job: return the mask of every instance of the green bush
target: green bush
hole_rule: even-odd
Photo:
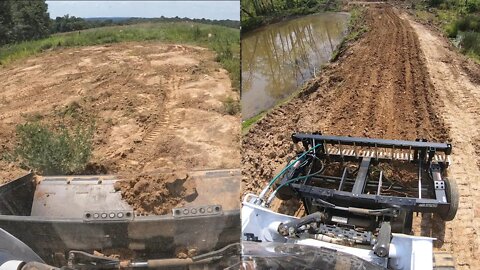
[[[461,31],[471,31],[480,32],[480,16],[471,15],[467,15],[457,20],[458,30]]]
[[[227,97],[224,102],[224,106],[226,113],[230,114],[231,115],[235,115],[239,113],[241,109],[239,101],[238,101],[231,97]]]
[[[91,156],[92,150],[93,126],[78,126],[72,131],[63,126],[56,129],[52,130],[38,122],[29,122],[17,126],[18,145],[15,152],[24,166],[34,170],[39,173],[46,175],[62,175],[82,173]]]
[[[429,0],[428,3],[429,6],[432,7],[437,7],[443,4],[445,4],[443,0]]]
[[[446,25],[445,30],[449,38],[456,38],[458,33],[458,24],[455,22],[449,23],[451,24]]]
[[[467,12],[472,13],[479,11],[480,11],[480,1],[468,1],[466,4],[466,8]]]
[[[480,56],[480,33],[478,32],[465,32],[464,34],[463,32],[463,37],[461,42],[460,44],[465,53],[470,54],[474,54],[478,56]]]

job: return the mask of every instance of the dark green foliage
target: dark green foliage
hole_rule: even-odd
[[[12,35],[13,25],[13,20],[11,14],[11,10],[10,1],[0,1],[0,46],[6,44],[10,41]]]
[[[466,12],[471,13],[479,12],[480,10],[480,0],[465,0],[465,6]],[[477,16],[479,16],[478,13]]]
[[[39,173],[46,175],[69,174],[81,173],[85,168],[91,156],[92,148],[93,126],[84,127],[79,126],[70,131],[64,125],[53,131],[39,122],[27,122],[29,123],[17,126],[17,134],[19,143],[16,149],[16,154],[24,165],[30,169],[32,169]]]
[[[336,9],[337,4],[336,0],[241,0],[241,19],[242,31],[246,32],[270,23],[276,22],[286,17],[310,14],[316,12]]]
[[[449,38],[456,38],[458,33],[458,24],[455,22],[449,23],[451,24],[446,25],[445,30]]]
[[[179,18],[178,17],[172,18],[161,17],[159,18],[113,18],[115,19],[104,18],[86,19],[67,15],[62,17],[58,17],[54,20],[51,21],[51,33],[57,33],[77,31],[100,27],[130,25],[142,23],[174,22],[196,22],[205,24],[218,25],[234,28],[239,28],[239,21],[229,20],[217,20],[201,19]]]
[[[446,33],[449,38],[459,38],[462,52],[475,58],[480,59],[480,0],[428,0],[427,3],[430,8],[428,11],[436,15],[436,19],[443,27]],[[421,8],[423,5],[417,5]]]
[[[13,33],[15,41],[20,41],[44,38],[49,35],[49,29],[50,19],[47,11],[48,7],[44,0],[34,0],[30,1],[11,1],[13,23],[14,21]]]
[[[428,5],[431,7],[437,7],[441,5],[444,1],[445,0],[428,0]]]
[[[225,99],[224,104],[225,112],[230,115],[234,115],[238,114],[241,110],[239,101],[231,97],[229,97]]]
[[[44,0],[18,1],[7,0],[5,1],[0,1],[0,45],[27,40],[38,39],[48,36],[50,20],[47,10],[47,5]]]
[[[480,16],[471,14],[472,15],[467,15],[458,19],[456,23],[459,31],[471,31],[480,32]]]
[[[56,19],[52,20],[51,27],[51,33],[67,32],[83,30],[84,29],[91,28],[87,21],[81,18],[75,17],[76,16],[71,16],[71,18],[68,14],[62,17],[56,17]]]
[[[480,32],[464,32],[463,37],[460,45],[461,45],[463,51],[468,54],[473,54],[479,56],[480,56]]]

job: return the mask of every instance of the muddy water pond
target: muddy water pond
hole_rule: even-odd
[[[306,81],[312,78],[319,70],[322,65],[328,62],[332,54],[346,34],[349,17],[349,13],[320,13],[306,16],[270,25],[246,34],[242,36],[242,116],[244,120],[252,117],[271,108],[294,92]]]

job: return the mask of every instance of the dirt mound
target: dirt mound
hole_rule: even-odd
[[[449,139],[448,130],[436,110],[440,103],[425,67],[425,60],[420,50],[418,38],[410,25],[398,17],[392,8],[369,8],[366,17],[366,22],[369,30],[360,41],[350,47],[337,63],[330,65],[316,80],[317,88],[301,94],[288,103],[270,112],[249,131],[243,139],[244,191],[257,191],[265,185],[266,181],[274,176],[272,172],[294,154],[292,142],[290,138],[291,133],[300,131],[309,132],[321,131],[325,134],[344,136],[356,136],[411,140],[418,138],[424,138],[435,141],[445,141]]]
[[[194,181],[191,181],[186,173],[172,173],[159,176],[145,175],[141,175],[130,181],[120,181],[116,183],[115,190],[121,190],[122,198],[132,205],[137,214],[155,214],[159,215],[168,214],[174,207],[181,207],[183,203],[193,201],[198,195]]]
[[[233,90],[228,73],[215,60],[214,52],[201,47],[152,43],[127,43],[56,50],[3,67],[0,74],[0,158],[0,165],[9,169],[0,171],[0,182],[11,180],[26,172],[1,154],[12,152],[16,144],[15,127],[29,119],[37,119],[48,125],[60,123],[66,117],[73,122],[87,119],[95,121],[96,131],[94,135],[93,157],[85,172],[91,174],[103,173],[124,175],[131,179],[155,170],[168,171],[235,168],[240,168],[240,115],[229,115],[225,108],[225,100],[238,100],[238,93]],[[158,187],[163,193],[163,186],[153,184],[147,188],[152,192]],[[170,206],[178,204],[178,199],[172,199]]]

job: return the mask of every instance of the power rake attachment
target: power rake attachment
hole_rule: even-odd
[[[292,135],[292,139],[297,148],[303,148],[269,183],[258,196],[249,194],[245,197],[242,210],[242,227],[245,240],[259,242],[278,242],[303,244],[332,249],[359,257],[374,265],[394,269],[433,269],[432,238],[411,236],[413,213],[436,213],[444,222],[454,219],[458,206],[458,194],[455,182],[446,178],[446,171],[450,163],[451,144],[428,142],[424,140],[408,141],[333,136],[299,133]],[[275,197],[284,201],[294,198],[301,201],[305,214],[301,218],[280,214],[269,209]]]

